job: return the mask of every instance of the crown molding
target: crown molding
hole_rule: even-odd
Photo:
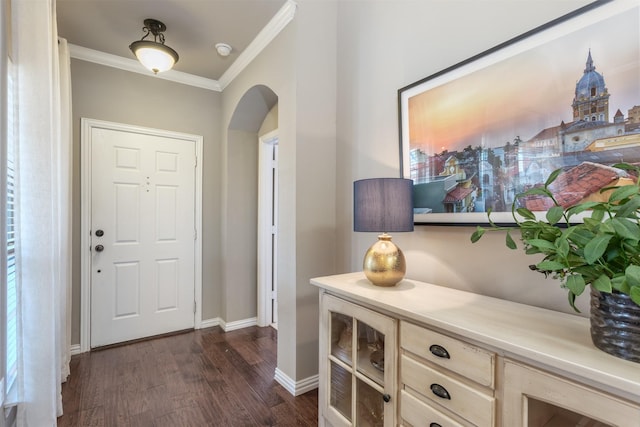
[[[218,81],[223,91],[262,51],[288,24],[294,18],[298,4],[292,0],[288,0],[271,20],[258,34],[255,38],[223,74]]]
[[[127,71],[138,73],[150,77],[158,78],[197,87],[220,92],[222,90],[218,81],[174,70],[171,70],[155,75],[141,65],[139,61],[95,50],[72,44],[69,44],[70,56],[73,58],[95,63]]]
[[[266,26],[260,31],[256,37],[231,65],[218,81],[174,70],[170,70],[154,76],[136,60],[102,52],[69,43],[70,56],[73,58],[140,74],[150,77],[158,78],[214,91],[220,92],[230,84],[288,24],[294,18],[298,3],[292,0],[288,0]]]

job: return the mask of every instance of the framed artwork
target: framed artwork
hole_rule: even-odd
[[[511,206],[516,194],[543,183],[552,171],[562,168],[564,172],[554,193],[579,202],[607,186],[619,171],[611,166],[621,162],[640,163],[640,1],[596,2],[398,90],[401,163],[401,175],[414,180],[414,223],[419,224],[464,225],[487,223],[487,211],[492,210],[491,219],[498,223],[512,223]],[[549,207],[550,200],[531,200],[526,207],[542,216]]]

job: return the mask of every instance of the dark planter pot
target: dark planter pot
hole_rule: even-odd
[[[617,292],[611,293],[603,293],[591,288],[591,337],[595,346],[605,352],[620,358],[640,363],[640,306],[634,303],[628,295]]]

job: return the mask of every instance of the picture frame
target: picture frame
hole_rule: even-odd
[[[398,90],[398,107],[401,177],[414,179],[414,223],[418,225],[475,225],[488,223],[487,211],[491,210],[491,221],[500,224],[513,224],[511,206],[516,194],[534,186],[540,186],[554,169],[561,168],[568,173],[579,164],[583,166],[582,174],[591,174],[621,162],[640,162],[640,1],[597,1]],[[550,204],[541,203],[529,209],[542,218]],[[576,187],[567,186],[557,190],[564,196],[578,194]],[[586,182],[575,168],[567,178],[576,182]]]

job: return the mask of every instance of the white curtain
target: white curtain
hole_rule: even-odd
[[[55,0],[18,0],[13,2],[12,23],[16,72],[18,115],[18,227],[20,287],[19,311],[18,402],[18,426],[56,426],[56,417],[62,413],[61,384],[69,374],[70,329],[71,237],[70,219],[71,213],[71,131],[69,65],[68,51],[64,39],[58,46],[55,6]]]

